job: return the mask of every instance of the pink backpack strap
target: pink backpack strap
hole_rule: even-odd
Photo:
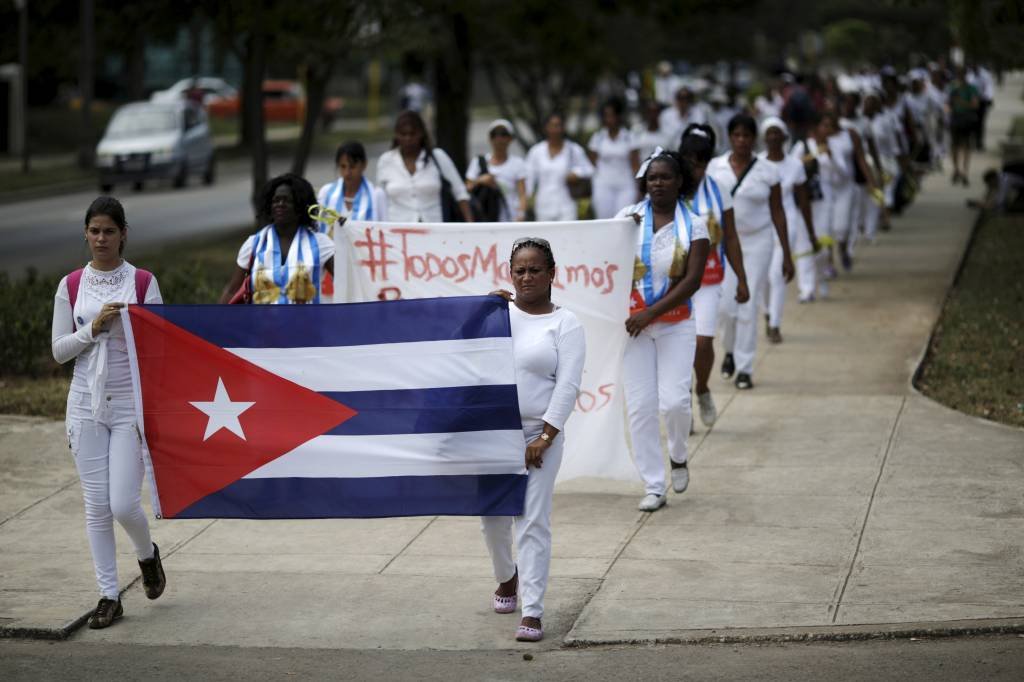
[[[67,275],[67,285],[72,315],[73,329],[77,330],[77,325],[73,315],[81,280],[84,269],[78,269]]]
[[[137,268],[135,272],[135,286],[137,303],[142,305],[145,301],[145,296],[153,276],[151,272]]]

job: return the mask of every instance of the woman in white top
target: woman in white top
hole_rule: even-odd
[[[317,194],[317,201],[320,206],[331,209],[344,218],[354,220],[370,220],[387,221],[385,193],[364,177],[368,161],[364,146],[359,141],[350,141],[342,144],[337,148],[335,159],[338,179],[322,186]],[[318,230],[332,235],[332,226],[320,221]]]
[[[827,280],[829,264],[829,251],[823,247],[834,245],[831,228],[834,187],[837,181],[837,171],[833,162],[828,143],[828,128],[819,115],[813,119],[809,137],[798,142],[791,151],[791,155],[803,163],[815,234],[819,248],[817,252],[809,255],[803,251],[798,251],[794,257],[797,270],[800,303],[814,302],[816,296],[823,299],[828,297],[829,290]]]
[[[512,140],[512,123],[505,119],[497,119],[488,126],[488,134],[492,151],[483,157],[484,167],[481,167],[480,157],[474,157],[470,162],[466,173],[467,187],[471,193],[479,184],[499,190],[502,199],[498,217],[499,222],[520,221],[524,219],[527,206],[526,179],[527,173],[525,160],[520,156],[509,155],[508,151]]]
[[[308,211],[317,204],[312,187],[303,177],[289,173],[270,179],[262,191],[260,218],[268,224],[244,241],[236,257],[236,270],[221,294],[220,303],[239,302],[240,290],[248,278],[247,288],[251,295],[251,304],[301,304],[321,302],[322,273],[327,272],[333,276],[335,247],[332,239],[318,229]]]
[[[709,241],[705,221],[686,207],[683,200],[693,189],[693,174],[676,152],[664,152],[651,160],[642,171],[641,192],[649,197],[640,203],[623,208],[618,216],[632,216],[641,226],[637,242],[629,318],[624,322],[628,336],[623,359],[623,377],[634,460],[645,487],[645,494],[637,507],[642,511],[654,512],[666,503],[664,456],[660,438],[659,416],[664,420],[673,489],[678,493],[685,492],[689,482],[687,439],[691,422],[690,380],[696,345],[696,327],[691,315],[690,299],[699,287],[709,249]]]
[[[546,139],[534,145],[527,154],[527,193],[534,197],[534,211],[537,221],[565,221],[578,219],[577,206],[569,191],[569,183],[578,179],[592,177],[594,169],[586,153],[580,145],[565,137],[563,119],[560,114],[551,114],[546,120],[544,128]]]
[[[127,225],[122,205],[112,197],[102,196],[93,201],[85,216],[85,238],[93,258],[85,267],[61,279],[55,296],[52,329],[52,353],[58,363],[76,360],[67,403],[66,429],[69,444],[81,482],[85,509],[87,533],[101,599],[88,621],[89,628],[105,628],[122,616],[113,521],[117,520],[132,542],[141,569],[146,597],[154,600],[162,594],[166,582],[158,548],[154,545],[141,503],[141,487],[144,476],[143,453],[138,428],[128,351],[119,311],[128,303],[162,303],[157,281],[150,273],[137,269],[122,258],[127,236]]]
[[[633,126],[632,131],[633,141],[637,144],[639,159],[646,159],[652,156],[657,148],[671,149],[670,137],[660,126],[660,116],[662,108],[658,101],[648,100],[643,106],[643,121],[639,122]]]
[[[518,641],[539,641],[542,637],[543,601],[547,585],[551,555],[551,535],[550,520],[553,490],[563,454],[565,424],[574,409],[580,386],[586,351],[583,327],[573,313],[552,303],[551,293],[556,264],[549,243],[541,238],[525,238],[514,241],[510,262],[510,272],[516,295],[506,291],[493,292],[510,300],[509,310],[519,405],[527,445],[525,455],[528,478],[523,515],[516,517],[482,517],[482,529],[499,585],[493,597],[493,609],[499,613],[514,613],[519,596],[522,601],[522,619],[515,635]],[[513,559],[513,526],[518,553]]]
[[[797,261],[802,257],[812,257],[819,248],[814,232],[813,217],[806,187],[807,177],[804,166],[800,158],[785,153],[785,145],[790,133],[782,119],[774,116],[761,121],[761,129],[766,149],[760,156],[760,160],[774,165],[778,171],[792,257]],[[766,295],[768,318],[768,338],[771,343],[782,343],[782,337],[780,328],[784,309],[786,282],[782,272],[783,250],[776,236],[770,267]]]
[[[706,171],[716,149],[716,136],[711,126],[704,124],[692,124],[684,131],[679,149],[680,155],[689,165],[698,184],[689,200],[689,206],[706,221],[710,242],[707,261],[699,289],[692,298],[697,337],[694,364],[695,391],[702,421],[706,427],[711,427],[717,419],[717,411],[708,383],[714,363],[714,339],[718,323],[718,312],[727,261],[737,278],[736,301],[744,304],[749,298],[742,252],[736,232],[732,196],[722,190]]]
[[[632,132],[623,126],[625,104],[620,98],[612,97],[601,107],[603,127],[593,134],[588,143],[589,157],[595,165],[593,180],[593,201],[596,219],[612,218],[622,206],[635,202],[639,199],[635,177],[640,165],[639,144],[633,137]]]
[[[728,269],[724,282],[721,316],[724,330],[723,345],[726,353],[722,366],[723,377],[729,379],[735,372],[737,389],[749,389],[753,387],[751,375],[757,340],[757,310],[766,286],[774,241],[773,230],[783,248],[783,271],[786,282],[793,278],[793,269],[778,171],[771,164],[759,162],[752,152],[758,135],[756,121],[748,114],[737,114],[729,123],[731,152],[717,157],[710,162],[707,173],[713,177],[722,191],[732,194],[736,228],[742,248],[750,299],[747,303],[739,304],[735,299],[738,281],[735,273]]]
[[[432,147],[428,132],[421,116],[414,111],[404,111],[396,119],[392,149],[381,155],[377,165],[377,184],[387,195],[389,221],[406,223],[456,221],[472,222],[468,192],[454,163],[443,150]],[[445,216],[443,212],[442,195],[443,187],[442,177],[449,183],[453,197],[457,201],[459,216]]]

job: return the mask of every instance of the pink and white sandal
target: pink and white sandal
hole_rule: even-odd
[[[517,607],[517,593],[509,596],[500,596],[496,594],[493,597],[493,608],[496,613],[503,614],[511,613],[515,611]]]
[[[515,639],[522,642],[539,642],[543,637],[543,629],[520,625],[517,629]]]

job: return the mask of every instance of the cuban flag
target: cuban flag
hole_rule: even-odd
[[[496,296],[405,300],[353,304],[291,306],[131,305],[122,313],[135,385],[137,413],[154,485],[154,508],[162,518],[343,518],[430,515],[521,515],[527,479],[524,463],[525,443],[519,414],[507,302]]]

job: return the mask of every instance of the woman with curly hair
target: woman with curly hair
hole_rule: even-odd
[[[334,242],[325,234],[319,232],[317,224],[309,215],[309,209],[318,203],[311,184],[300,176],[288,173],[270,180],[263,188],[260,205],[260,221],[265,223],[264,227],[246,239],[238,253],[236,270],[220,297],[220,303],[228,303],[246,280],[250,278],[251,303],[263,304],[295,304],[320,302],[320,288],[323,269],[333,275]]]

